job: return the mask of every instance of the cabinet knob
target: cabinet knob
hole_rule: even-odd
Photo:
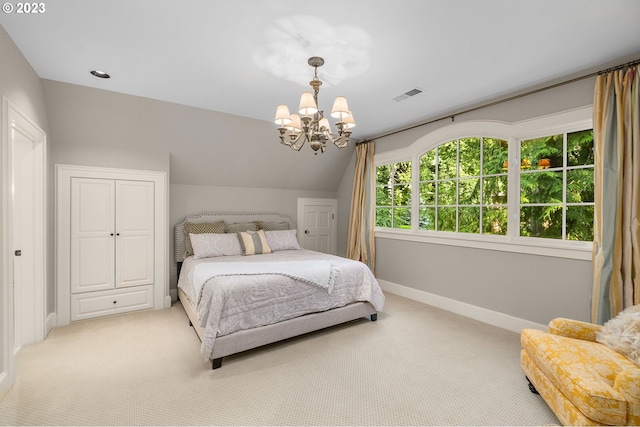
[[[113,304],[116,304],[117,302],[118,301],[113,301]]]

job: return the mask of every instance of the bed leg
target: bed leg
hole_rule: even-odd
[[[193,324],[191,320],[189,320],[189,327],[193,327]]]
[[[218,358],[216,359],[212,359],[212,370],[219,369],[222,365],[222,358]]]
[[[370,320],[373,321],[377,321],[377,313],[374,313],[370,315]]]

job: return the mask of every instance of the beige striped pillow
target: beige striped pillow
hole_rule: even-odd
[[[238,232],[238,236],[243,253],[243,255],[268,254],[272,252],[272,251],[267,241],[265,233],[262,229],[258,231],[254,231]]]

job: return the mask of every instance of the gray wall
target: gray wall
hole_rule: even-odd
[[[191,107],[53,81],[43,80],[54,145],[52,163],[164,171],[169,174],[169,233],[171,244],[168,262],[170,267],[170,289],[176,289],[176,268],[173,258],[173,227],[187,216],[207,212],[278,212],[287,214],[296,222],[297,198],[336,198],[336,190],[351,151],[328,150],[324,155],[314,156],[309,149],[296,153],[278,143],[276,129],[270,123]]]
[[[378,278],[404,286],[542,324],[546,324],[552,318],[560,316],[590,321],[590,301],[592,281],[591,262],[533,255],[413,242],[376,237],[376,274]],[[592,105],[595,77],[584,80],[455,117],[455,123],[470,120],[497,120],[513,122],[585,106]],[[376,154],[408,146],[416,140],[438,128],[451,123],[449,119],[376,140]],[[344,189],[352,187],[355,162],[351,161],[339,188]],[[350,203],[350,193],[339,191],[339,204]],[[346,234],[347,223],[338,224]]]

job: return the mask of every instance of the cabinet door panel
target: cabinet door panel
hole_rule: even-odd
[[[124,287],[150,284],[154,282],[154,183],[143,181],[116,181],[116,188],[116,287]]]
[[[115,283],[114,264],[114,182],[109,180],[81,178],[72,178],[71,185],[71,292],[76,293],[114,288]]]

